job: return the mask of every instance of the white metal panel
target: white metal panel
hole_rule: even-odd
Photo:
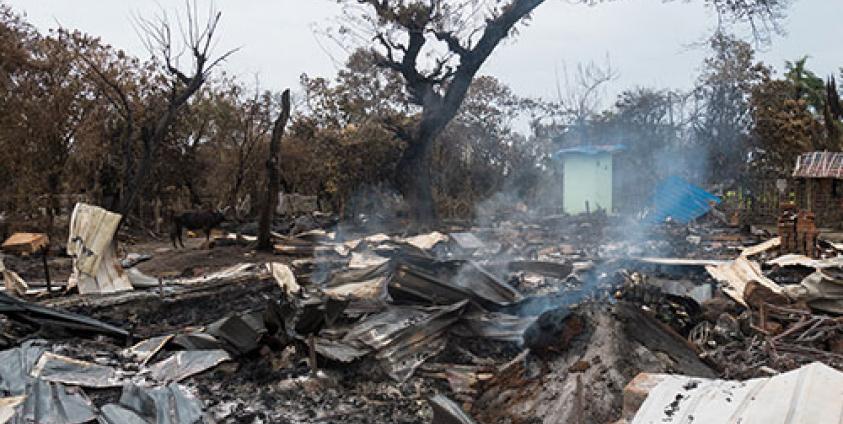
[[[683,376],[670,376],[652,390],[634,418],[631,424],[800,424],[843,423],[843,373],[821,363],[816,362],[796,370],[773,377],[740,381],[713,380]]]

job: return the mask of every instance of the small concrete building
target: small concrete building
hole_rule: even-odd
[[[563,211],[571,215],[600,210],[604,210],[609,213],[614,212],[614,173],[613,156],[626,148],[622,145],[590,145],[563,149],[556,152],[555,158],[561,162],[563,167]]]

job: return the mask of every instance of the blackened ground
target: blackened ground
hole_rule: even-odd
[[[95,302],[69,308],[70,311],[80,313],[128,328],[132,328],[136,338],[144,338],[172,333],[186,328],[206,325],[226,316],[259,308],[263,308],[267,300],[280,295],[280,290],[275,282],[265,281],[250,281],[241,283],[222,285],[211,290],[204,290],[161,299],[152,292],[150,296],[131,302],[115,306],[108,305],[98,306]]]

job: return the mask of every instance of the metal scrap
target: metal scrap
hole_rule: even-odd
[[[102,409],[102,422],[109,424],[193,424],[203,420],[203,407],[201,402],[183,386],[173,383],[163,387],[147,388],[128,383],[123,388],[119,403],[106,405]]]
[[[118,338],[127,338],[130,333],[120,328],[89,317],[57,310],[28,302],[0,293],[0,314],[4,314],[13,319],[49,327],[54,327],[83,332],[105,335]]]
[[[34,366],[46,349],[38,343],[34,341],[27,341],[19,347],[2,351],[0,351],[0,395],[11,396],[22,395],[26,393],[27,385],[31,380],[30,374]]]
[[[783,291],[782,287],[765,276],[762,272],[759,264],[742,256],[729,263],[716,266],[706,266],[706,269],[711,276],[723,286],[723,291],[734,300],[742,305],[747,306],[743,296],[749,282],[757,282],[773,292],[779,294]]]
[[[72,388],[57,383],[53,383],[38,379],[34,379],[29,385],[25,401],[18,407],[16,415],[13,419],[12,423],[47,423],[78,424],[87,423],[96,419],[98,414],[91,400],[80,389]]]
[[[99,293],[111,293],[132,290],[132,286],[117,257],[113,240],[122,216],[99,207],[81,203],[77,203],[71,215],[67,247],[67,253],[74,258],[73,272],[68,282],[69,287],[77,286],[80,294]]]
[[[437,395],[428,400],[433,410],[433,422],[439,424],[475,424],[475,421],[467,414],[455,402],[443,395]]]
[[[166,359],[151,365],[149,369],[153,378],[162,382],[178,382],[188,377],[202,372],[214,367],[223,362],[231,359],[229,353],[224,350],[208,350],[180,351]]]
[[[24,396],[15,396],[11,397],[0,397],[0,424],[6,424],[15,416],[17,408],[20,405],[25,401],[26,397]]]
[[[424,303],[439,305],[452,304],[469,298],[483,305],[506,306],[523,300],[523,296],[514,287],[496,278],[474,261],[438,261],[422,257],[402,256],[398,261],[395,272],[388,285],[390,295],[399,302]]]
[[[111,367],[78,360],[48,352],[44,352],[31,371],[31,376],[46,381],[75,386],[98,388],[118,387],[123,384],[117,377],[115,370]]]
[[[457,321],[468,301],[462,301],[449,306],[425,308],[419,307],[388,307],[385,311],[362,320],[343,337],[343,341],[351,343],[359,342],[375,351],[375,356],[380,362],[384,370],[395,380],[404,381],[411,376],[415,369],[425,361],[440,352],[445,346],[444,334],[447,329]]]
[[[32,376],[38,362],[46,350],[39,342],[29,341],[19,347],[0,352],[0,397],[11,397],[2,402],[0,416],[6,417],[12,413],[12,423],[56,423],[79,424],[89,422],[96,418],[95,408],[89,399],[79,389],[72,389],[61,384],[46,381]]]
[[[144,365],[162,349],[175,335],[168,335],[150,338],[142,341],[124,350],[123,355],[143,365]]]
[[[17,296],[24,296],[29,288],[28,284],[16,273],[6,268],[1,257],[0,258],[0,275],[2,275],[6,292],[11,293]]]

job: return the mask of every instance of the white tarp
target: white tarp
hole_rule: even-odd
[[[630,424],[715,423],[766,424],[811,424],[843,422],[843,373],[819,362],[815,362],[798,369],[772,377],[740,381],[715,380],[685,376],[668,375],[651,391]]]

